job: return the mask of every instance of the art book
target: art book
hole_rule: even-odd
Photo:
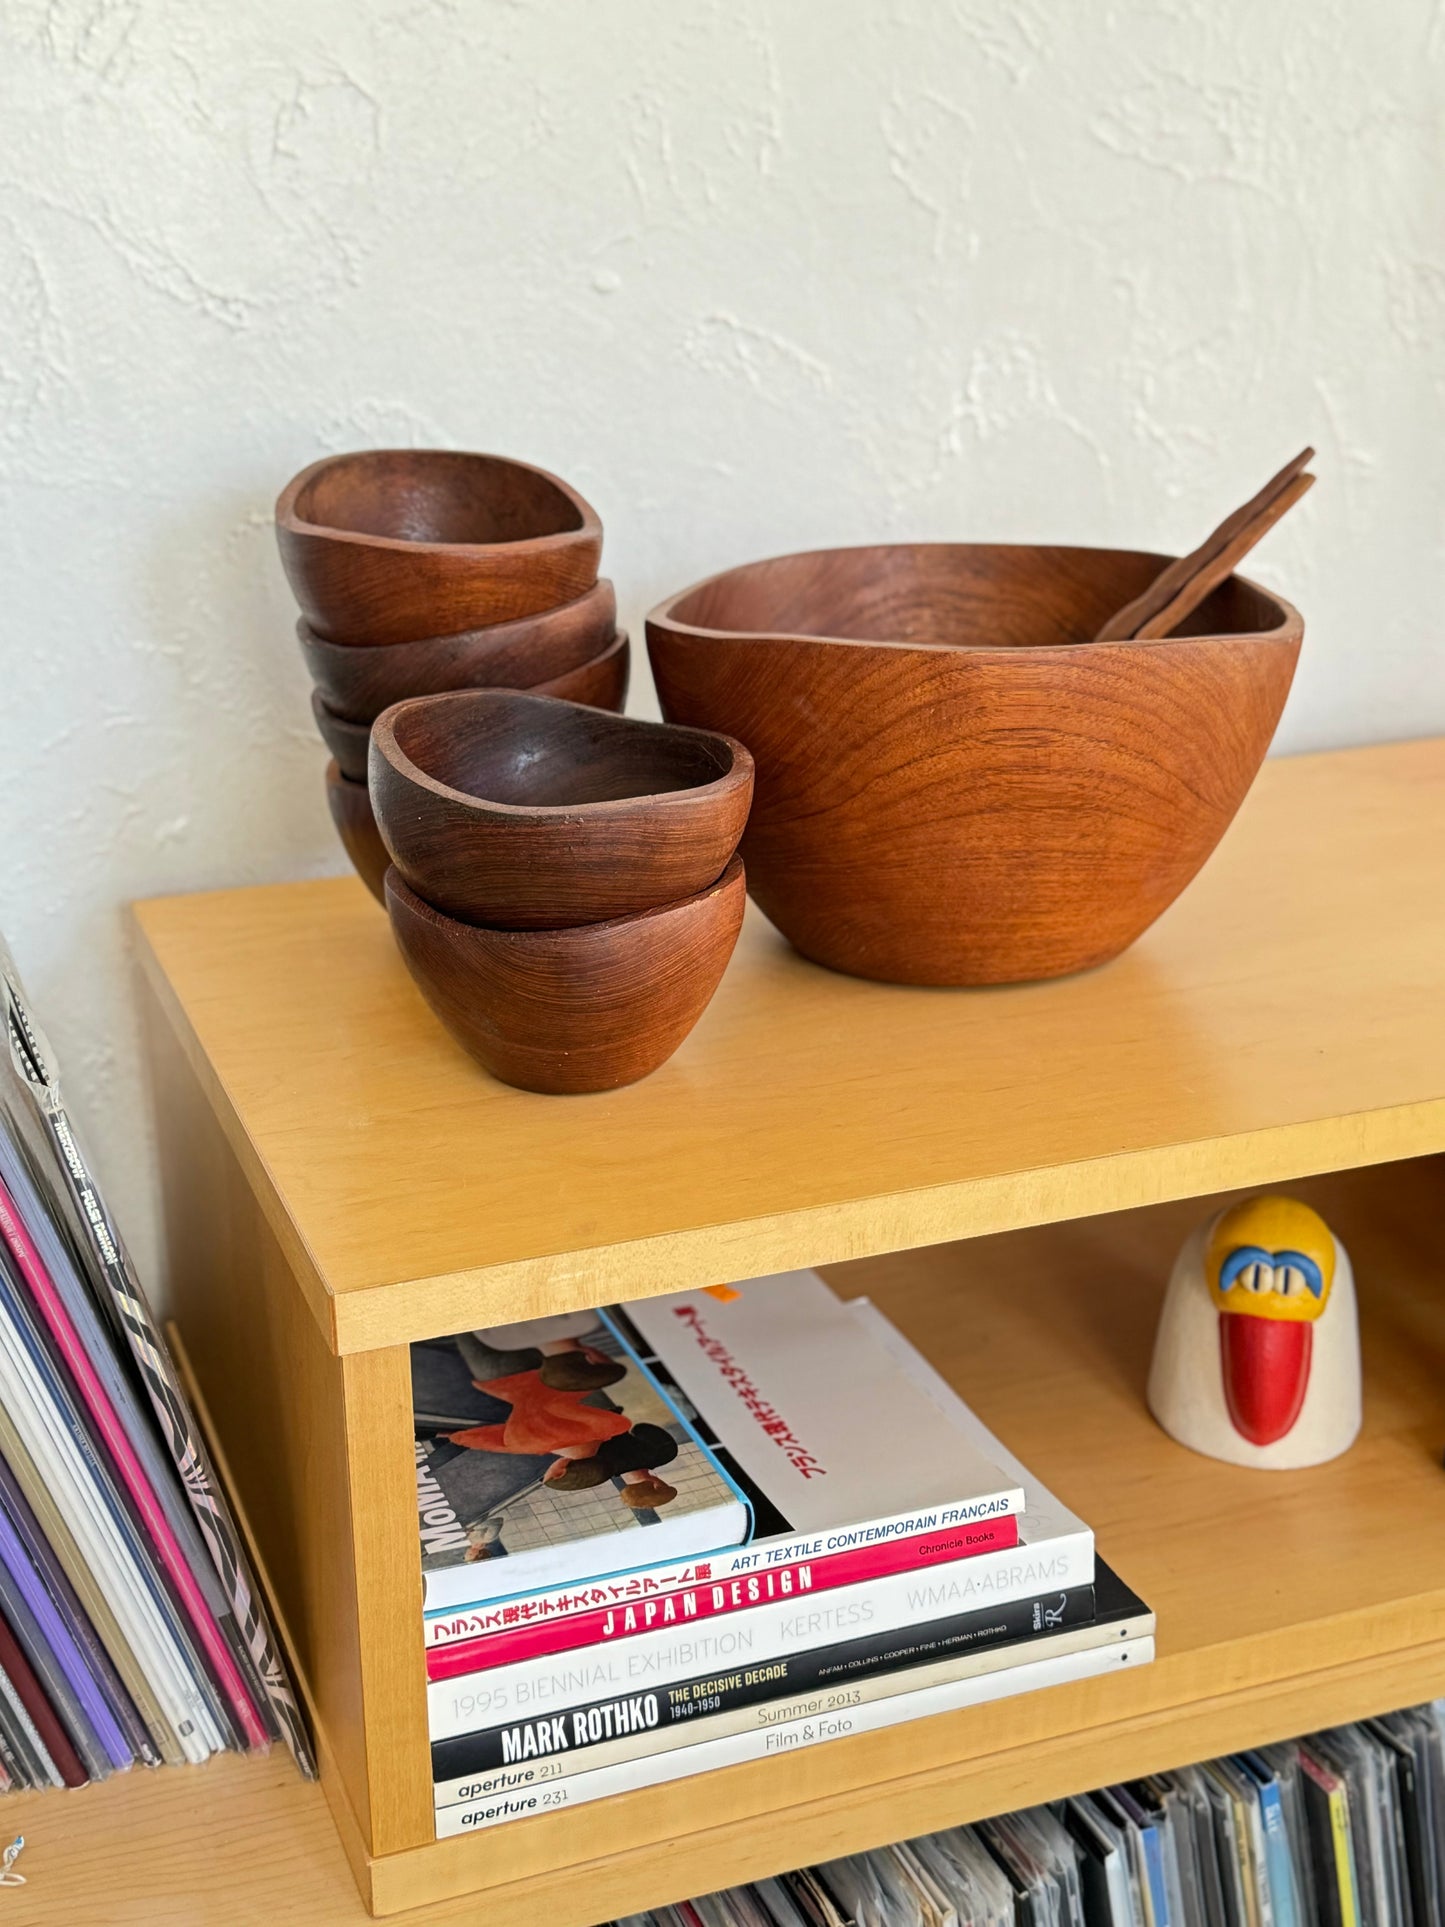
[[[422,1562],[428,1608],[525,1588],[560,1584],[656,1558],[684,1559],[745,1540],[750,1523],[748,1499],[681,1409],[671,1401],[607,1314],[586,1310],[414,1344],[411,1353]]]
[[[430,1677],[436,1679],[661,1626],[673,1618],[731,1611],[1014,1546],[1024,1493],[950,1416],[917,1389],[890,1351],[811,1271],[755,1280],[722,1293],[691,1292],[412,1347]],[[581,1480],[591,1504],[573,1509],[584,1537],[564,1545],[558,1503]],[[657,1404],[640,1437],[622,1393],[634,1378]],[[576,1419],[582,1432],[571,1446],[548,1440],[546,1426]],[[716,1499],[724,1486],[740,1509],[726,1518]]]

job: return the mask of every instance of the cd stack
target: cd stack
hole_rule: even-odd
[[[413,1345],[412,1362],[436,1830],[443,1837],[950,1709],[1146,1663],[1152,1656],[1153,1615],[1096,1556],[1091,1530],[1039,1484],[867,1300],[840,1301],[815,1273],[796,1273]]]
[[[5,1005],[6,1045],[0,1075],[0,1787],[81,1785],[135,1764],[200,1762],[221,1749],[262,1749],[281,1736],[306,1772],[312,1771],[307,1739],[225,1502],[212,1473],[169,1354],[65,1112],[50,1050],[28,1007],[11,955],[0,941],[0,999]]]
[[[1445,1700],[1436,1703],[907,1842],[630,1917],[614,1927],[1367,1927],[1437,1927],[1445,1900]]]

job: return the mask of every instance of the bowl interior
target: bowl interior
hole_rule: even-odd
[[[1165,564],[1162,556],[1132,551],[1014,545],[900,544],[785,556],[738,568],[703,583],[671,604],[667,619],[702,629],[747,634],[796,635],[926,646],[1031,647],[1087,642],[1107,617],[1143,590]],[[1233,576],[1212,593],[1175,633],[1181,635],[1254,634],[1281,626],[1285,613],[1276,601],[1244,580]]]
[[[477,800],[527,808],[568,808],[682,791],[712,783],[729,774],[734,760],[728,743],[703,733],[651,724],[568,703],[491,691],[402,705],[390,720],[393,741],[414,766],[434,781]]]
[[[401,450],[360,453],[325,464],[299,491],[292,510],[299,521],[344,532],[418,543],[497,545],[581,529],[584,517],[575,501],[546,474],[498,457],[450,451]]]

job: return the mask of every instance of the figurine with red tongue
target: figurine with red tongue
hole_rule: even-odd
[[[1348,1449],[1361,1424],[1361,1374],[1354,1280],[1347,1253],[1318,1214],[1293,1198],[1263,1195],[1232,1206],[1194,1231],[1176,1261],[1162,1310],[1148,1388],[1148,1405],[1170,1436],[1199,1453],[1248,1467],[1290,1470],[1326,1462]]]

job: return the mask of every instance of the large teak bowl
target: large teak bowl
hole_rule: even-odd
[[[536,615],[455,634],[368,648],[332,642],[317,635],[303,619],[296,624],[301,651],[316,688],[331,712],[348,721],[369,724],[386,706],[411,696],[475,687],[530,687],[567,673],[593,659],[614,640],[616,601],[612,583],[604,579],[576,600]]]
[[[568,671],[529,688],[530,693],[606,710],[620,711],[625,703],[630,671],[630,648],[626,632],[618,632],[604,652]],[[353,722],[333,712],[318,689],[312,689],[312,713],[321,737],[348,780],[365,784],[368,774],[368,751],[372,725],[368,722]]]
[[[521,929],[557,928],[627,916],[690,896],[717,880],[736,851],[751,801],[754,768],[748,750],[727,736],[631,718],[529,694],[492,690],[433,695],[402,702],[386,710],[372,727],[368,781],[378,828],[402,879],[424,900],[450,916],[474,923]]]
[[[300,472],[283,490],[275,510],[281,561],[304,616],[316,634],[334,641],[363,645],[386,645],[512,621],[576,599],[597,581],[603,531],[594,509],[563,481],[541,469],[493,455],[406,449],[359,452],[325,459]]]
[[[730,570],[665,601],[647,619],[648,646],[663,712],[670,720],[731,733],[750,746],[757,767],[754,803],[742,845],[750,890],[768,916],[806,957],[853,974],[893,982],[960,986],[1053,977],[1114,958],[1152,923],[1198,872],[1237,810],[1267,750],[1290,686],[1304,627],[1291,605],[1233,576],[1188,619],[1185,635],[1147,642],[1088,642],[1105,618],[1154,579],[1165,557],[1114,550],[964,545],[904,545],[798,554]]]
[[[494,930],[447,918],[409,889],[394,867],[385,876],[386,901],[397,946],[423,996],[448,1031],[493,1076],[524,1089],[555,1095],[612,1090],[650,1074],[671,1056],[692,1029],[716,990],[736,942],[746,901],[742,864],[735,857],[721,878],[693,897],[637,916],[560,930]]]

